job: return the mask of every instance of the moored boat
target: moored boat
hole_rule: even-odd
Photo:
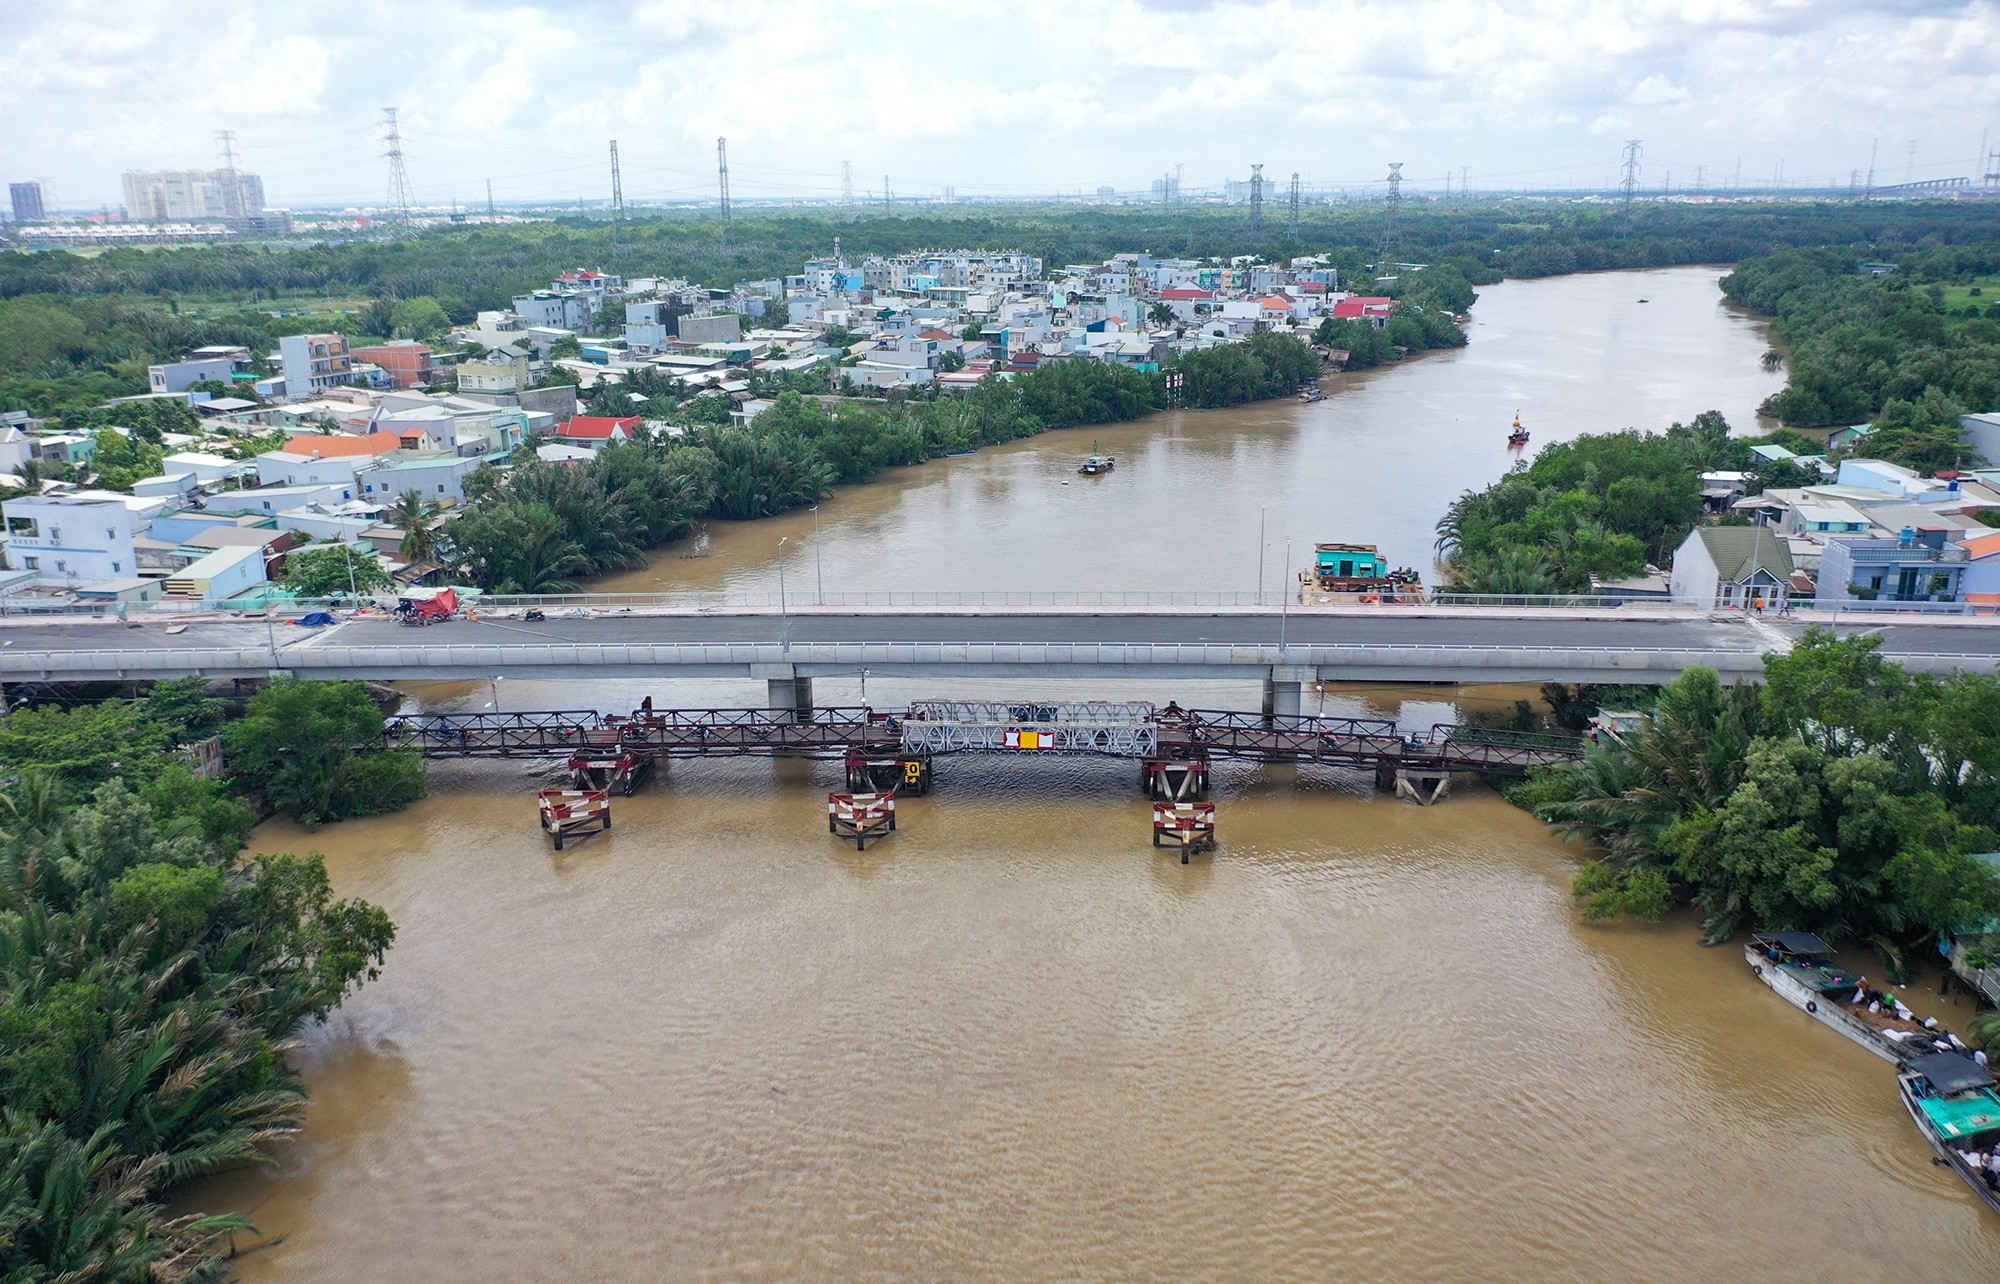
[[[1097,452],[1094,445],[1092,452],[1077,470],[1080,475],[1095,476],[1111,472],[1115,466],[1115,457]]]
[[[1770,931],[1753,934],[1744,952],[1753,973],[1778,995],[1852,1041],[1899,1067],[1915,1056],[1930,1052],[1942,1038],[1912,1021],[1895,1016],[1898,1003],[1891,995],[1872,1012],[1855,998],[1863,992],[1864,978],[1831,963],[1832,947],[1811,932]]]
[[[1990,1210],[2000,1214],[2000,1091],[1990,1070],[1959,1052],[1942,1052],[1914,1059],[1899,1075],[1899,1090],[1907,1112],[1944,1162],[1965,1181]]]

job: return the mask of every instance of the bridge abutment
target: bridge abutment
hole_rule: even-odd
[[[782,666],[787,670],[783,676],[773,675],[767,671],[765,675],[767,684],[767,708],[783,722],[809,722],[813,720],[814,702],[812,679],[808,677],[799,677],[790,672],[789,666]]]

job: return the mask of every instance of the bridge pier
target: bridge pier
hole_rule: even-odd
[[[792,675],[789,666],[781,666],[787,671],[784,676],[766,676],[767,688],[767,708],[784,722],[812,722],[814,710],[812,678]]]
[[[1296,718],[1301,714],[1304,685],[1315,680],[1316,675],[1312,666],[1277,665],[1271,667],[1263,683],[1262,712],[1267,721],[1274,718]]]

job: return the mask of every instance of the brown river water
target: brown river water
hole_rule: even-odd
[[[1940,1168],[1898,1105],[1888,1066],[1787,1006],[1751,978],[1738,949],[1699,949],[1691,923],[1583,925],[1566,890],[1578,854],[1476,782],[1429,810],[1374,796],[1359,773],[1227,766],[1216,775],[1221,851],[1187,866],[1147,846],[1147,812],[1129,762],[949,759],[932,796],[903,803],[898,833],[859,855],[824,832],[831,763],[685,763],[614,806],[615,830],[554,854],[534,822],[532,764],[450,764],[433,769],[433,797],[399,815],[314,830],[266,824],[259,849],[324,851],[339,891],[383,903],[400,927],[386,970],[297,1052],[314,1097],[306,1133],[274,1167],[202,1183],[189,1206],[241,1208],[274,1240],[238,1262],[249,1280],[840,1279],[1674,1279],[2000,1278],[2000,1224]],[[1094,490],[1063,485],[1089,442],[1061,433],[841,493],[820,515],[828,592],[866,576],[894,589],[1252,587],[1258,504],[1269,507],[1267,581],[1275,592],[1283,540],[1366,539],[1417,563],[1441,504],[1505,467],[1504,430],[1518,403],[1537,440],[1721,409],[1741,428],[1776,380],[1757,367],[1766,336],[1719,305],[1711,269],[1510,283],[1483,291],[1469,349],[1342,381],[1323,403],[1171,417],[1097,434],[1121,465]],[[703,560],[664,557],[622,587],[776,587],[775,540],[794,537],[788,588],[813,585],[810,515],[719,529]],[[1104,684],[1045,692],[1002,681],[929,684],[870,679],[874,705],[938,694],[1173,699],[1201,708],[1255,704],[1251,684]],[[1308,697],[1308,710],[1399,717],[1416,728],[1525,693],[1507,689],[1335,687]],[[412,699],[436,708],[632,707],[640,686],[508,682],[412,687]],[[651,689],[660,705],[755,704],[760,684],[692,681]],[[1966,1009],[1934,998],[1934,972],[1917,1005],[1961,1023]],[[859,681],[821,680],[821,703],[855,701]]]

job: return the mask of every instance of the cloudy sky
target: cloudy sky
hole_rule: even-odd
[[[1926,0],[1017,0],[950,5],[917,0],[356,0],[314,5],[278,0],[12,0],[0,5],[0,117],[7,179],[45,178],[64,207],[118,206],[121,170],[218,165],[217,130],[235,131],[241,166],[263,174],[271,205],[366,204],[383,199],[382,107],[399,108],[412,186],[419,203],[482,202],[488,179],[500,201],[606,196],[608,139],[619,139],[627,202],[711,196],[717,136],[727,135],[736,197],[837,197],[848,161],[858,195],[932,196],[1141,188],[1178,164],[1190,189],[1217,185],[1261,162],[1267,177],[1362,190],[1397,160],[1418,187],[1468,169],[1474,187],[1611,185],[1624,139],[1644,139],[1643,185],[1770,181],[1845,183],[1878,139],[1877,182],[1975,174],[1982,129],[2000,141],[2000,3]]]

